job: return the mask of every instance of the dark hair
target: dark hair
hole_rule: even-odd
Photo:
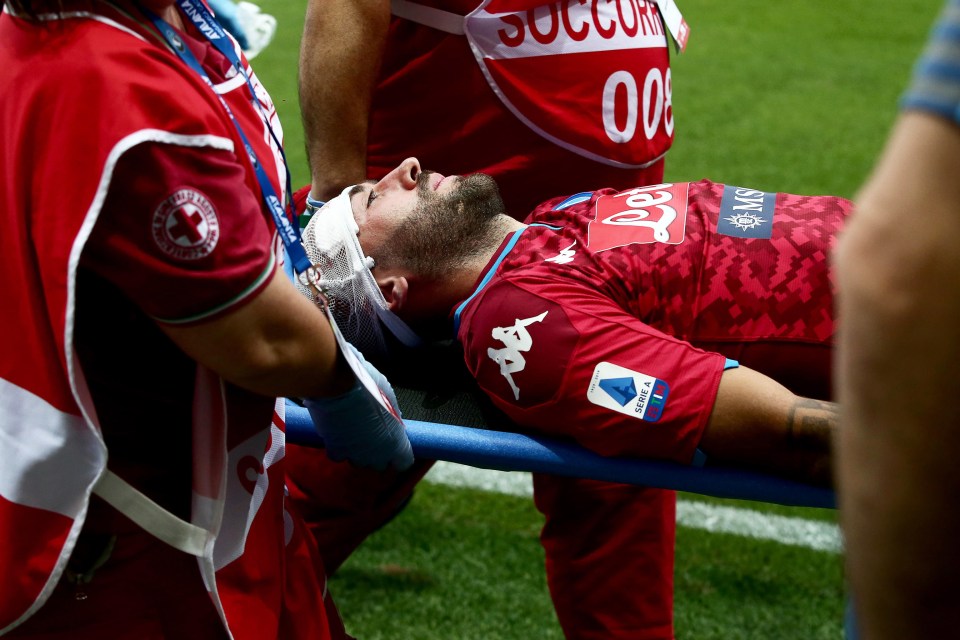
[[[66,4],[73,4],[68,0],[65,3],[64,0],[3,0],[4,4],[10,12],[22,18],[33,21],[37,21],[40,15],[48,13],[61,14],[66,10]]]

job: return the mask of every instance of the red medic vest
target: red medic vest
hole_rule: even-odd
[[[654,0],[558,0],[549,4],[538,0],[486,0],[465,17],[405,0],[392,0],[394,15],[449,32],[465,35],[486,81],[504,105],[530,129],[561,147],[595,161],[623,168],[642,168],[659,160],[672,145],[674,125],[671,97],[672,88],[667,35]]]
[[[0,255],[0,287],[9,303],[0,318],[0,480],[0,570],[6,578],[0,593],[0,636],[39,610],[60,579],[85,519],[91,493],[97,493],[150,533],[199,559],[197,564],[226,627],[234,638],[256,640],[277,636],[285,595],[285,563],[303,548],[293,548],[291,519],[283,512],[283,401],[277,403],[272,423],[243,434],[226,427],[222,381],[213,373],[198,366],[194,396],[194,481],[192,522],[185,522],[165,511],[106,469],[107,452],[73,343],[76,275],[80,253],[97,219],[118,158],[137,144],[155,142],[228,150],[243,149],[235,129],[210,89],[167,49],[124,17],[77,12],[64,14],[60,29],[46,30],[6,14],[0,15],[0,65],[16,88],[0,105],[0,166],[4,248]],[[246,95],[245,84],[226,82],[219,88],[247,133],[281,195],[286,177],[278,152]],[[295,619],[295,637],[329,638],[326,615],[321,611]],[[257,96],[281,136],[272,101],[254,77]],[[252,169],[248,165],[246,187],[260,194]]]

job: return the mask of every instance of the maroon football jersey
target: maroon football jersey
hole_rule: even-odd
[[[527,218],[528,227],[507,238],[480,279],[476,291],[456,310],[457,334],[463,345],[468,367],[495,403],[520,425],[550,434],[568,436],[600,454],[691,460],[713,406],[720,377],[729,357],[745,345],[760,343],[785,351],[793,345],[813,345],[828,355],[834,329],[829,251],[852,203],[837,197],[778,194],[703,181],[643,187],[619,192],[610,189],[547,201]]]

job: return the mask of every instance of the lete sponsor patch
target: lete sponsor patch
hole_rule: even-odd
[[[649,422],[655,422],[659,420],[666,405],[669,394],[669,385],[663,380],[607,362],[600,362],[596,366],[592,376],[587,395],[590,402],[614,411]]]
[[[612,195],[602,196],[595,201],[595,219],[588,223],[588,246],[595,252],[632,244],[646,244],[653,243],[682,244],[685,234],[688,191],[688,183],[662,184],[635,188]]]
[[[151,233],[155,243],[162,252],[175,259],[189,261],[201,259],[209,255],[217,245],[220,237],[220,227],[215,208],[206,196],[196,189],[183,188],[176,191],[159,204],[153,213]]]

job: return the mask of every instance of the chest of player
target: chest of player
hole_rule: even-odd
[[[706,232],[709,220],[698,208],[688,206],[688,184],[657,185],[620,192],[609,190],[572,196],[551,209],[535,212],[529,219],[549,226],[528,228],[527,236],[510,258],[505,260],[499,272],[506,278],[533,277],[599,292],[625,311],[645,322],[653,323],[680,312],[681,302],[694,300],[700,283],[710,234]],[[689,309],[681,312],[689,317]]]

